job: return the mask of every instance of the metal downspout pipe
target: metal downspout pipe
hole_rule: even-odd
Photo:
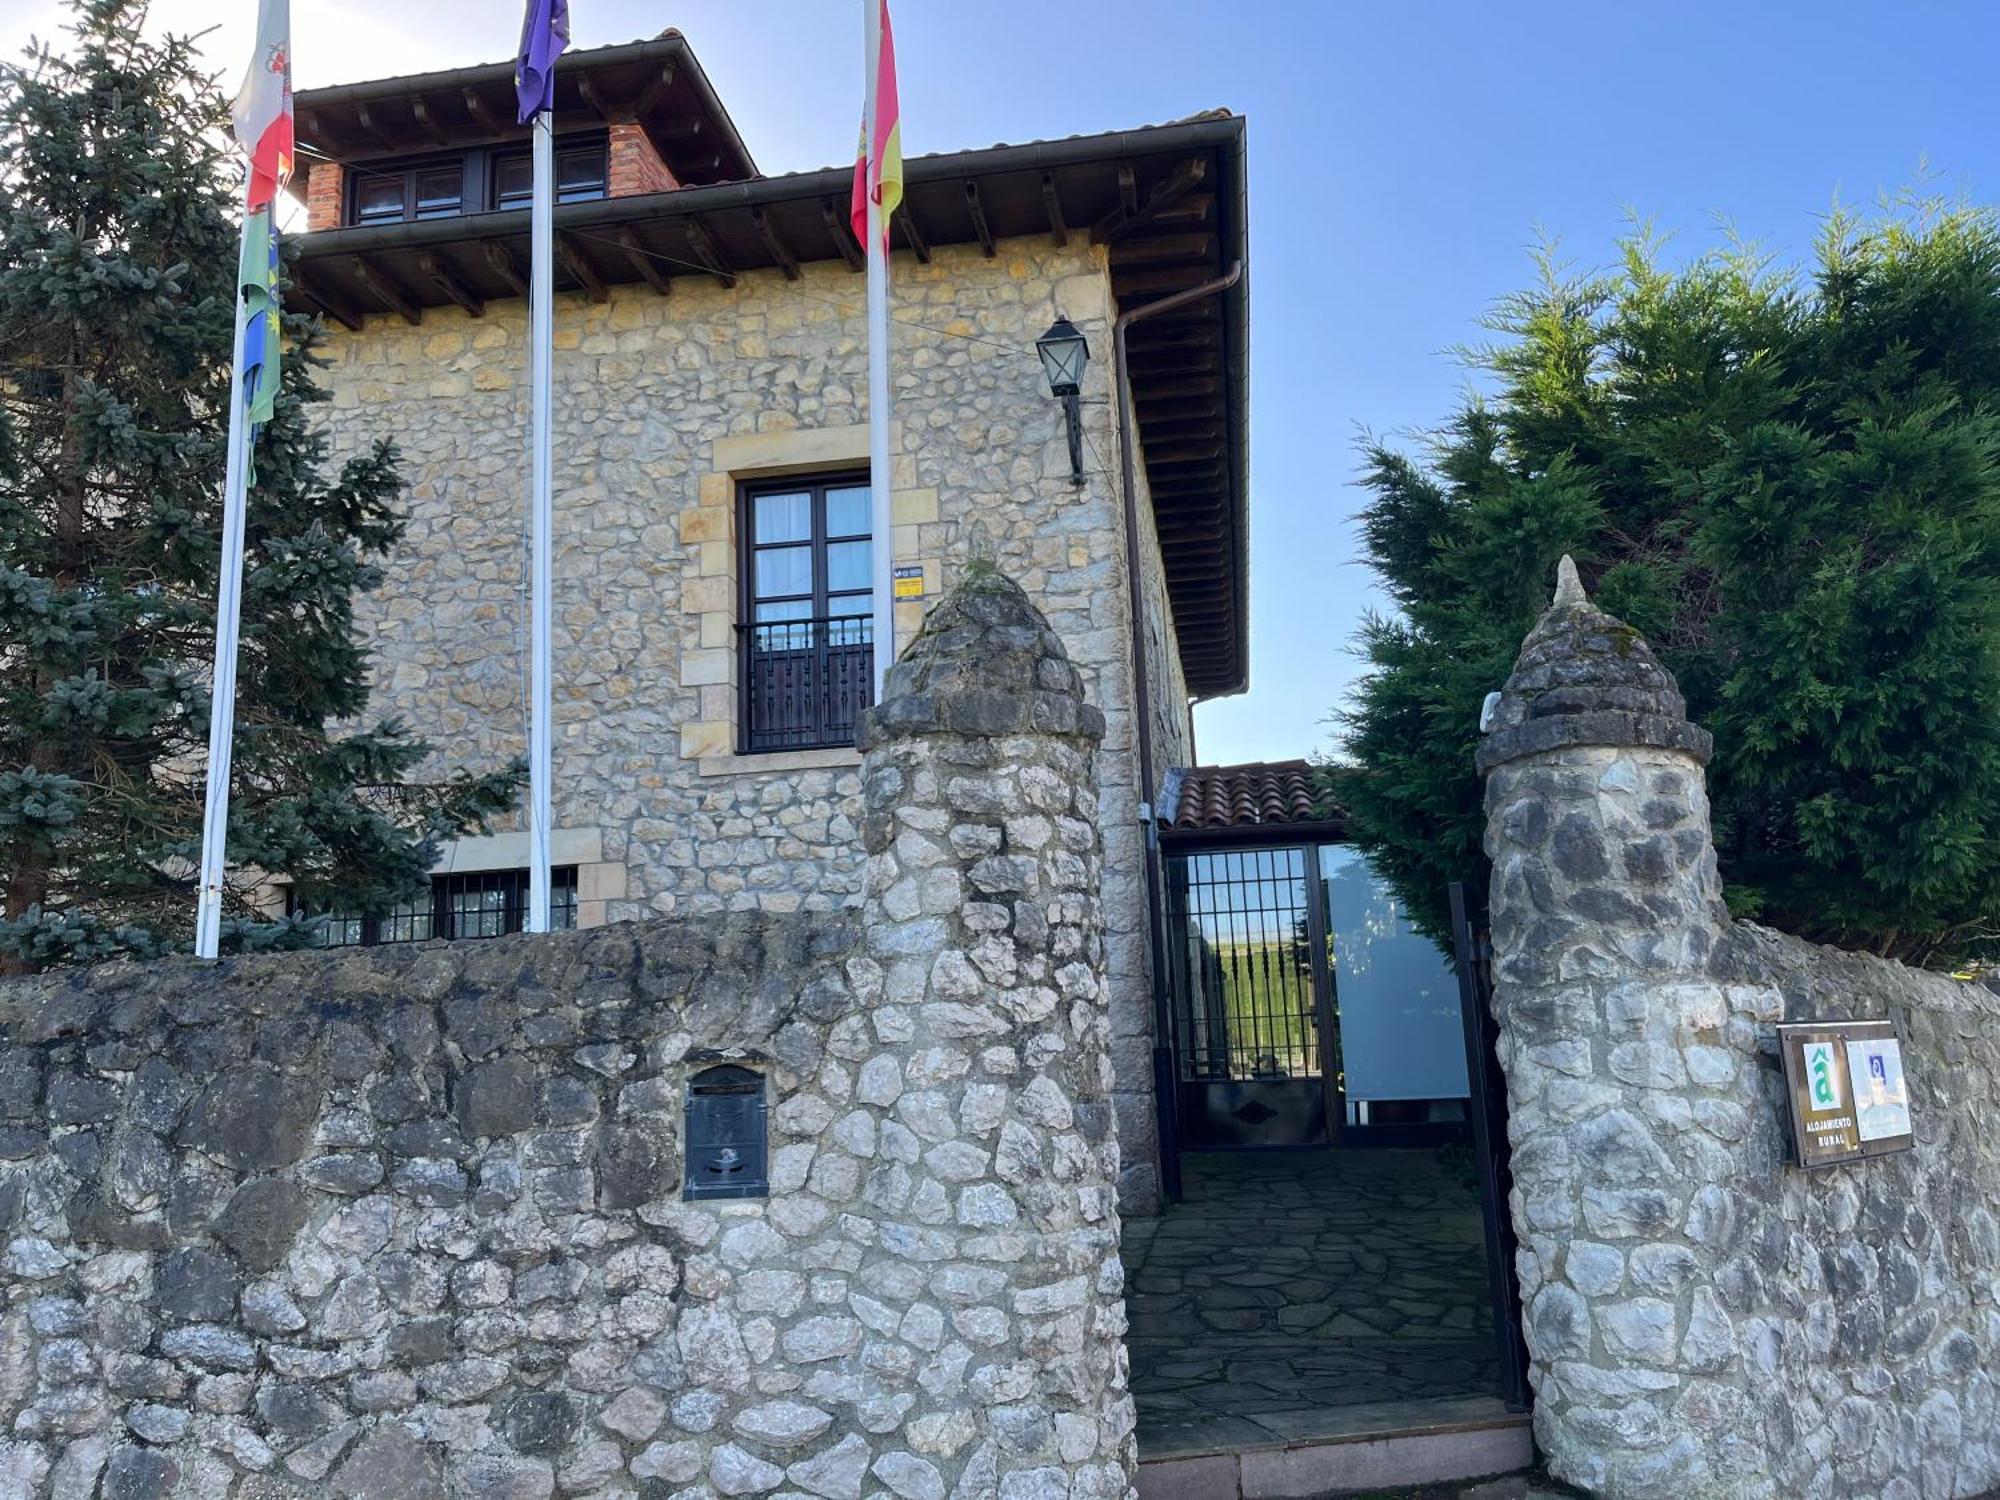
[[[1224,275],[1121,314],[1114,323],[1114,377],[1121,456],[1122,497],[1139,781],[1139,814],[1142,826],[1147,898],[1147,927],[1154,1024],[1153,1069],[1161,1188],[1168,1199],[1181,1197],[1176,1121],[1176,1082],[1171,1046],[1171,1014],[1165,962],[1163,887],[1158,840],[1149,676],[1140,559],[1134,423],[1129,386],[1127,332],[1133,324],[1227,290],[1240,280],[1243,267],[1239,258]]]

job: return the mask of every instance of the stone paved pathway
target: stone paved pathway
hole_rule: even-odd
[[[1435,1150],[1191,1154],[1183,1159],[1184,1199],[1158,1218],[1128,1223],[1124,1241],[1132,1373],[1142,1456],[1218,1451],[1324,1434],[1343,1408],[1495,1395],[1497,1378],[1477,1188],[1469,1164]]]

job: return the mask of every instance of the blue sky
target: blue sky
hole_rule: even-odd
[[[1721,220],[1786,256],[1805,252],[1833,199],[1864,203],[1912,182],[1925,159],[1946,185],[2000,194],[2000,120],[1992,106],[1991,59],[2000,46],[2000,6],[1820,1],[1813,3],[1306,3],[1302,0],[1015,1],[1001,8],[955,0],[896,0],[906,150],[918,152],[1155,122],[1220,104],[1248,115],[1251,162],[1252,685],[1249,694],[1198,710],[1198,750],[1206,762],[1290,757],[1328,745],[1327,715],[1359,670],[1350,646],[1364,608],[1381,603],[1356,555],[1357,435],[1429,429],[1445,417],[1471,377],[1448,351],[1480,337],[1479,316],[1530,274],[1528,249],[1542,228],[1586,266],[1606,262],[1632,210],[1678,232],[1671,250],[1691,254],[1716,244]],[[767,170],[815,165],[839,156],[852,129],[857,5],[715,2],[676,11]]]
[[[1252,220],[1252,688],[1197,711],[1200,756],[1210,762],[1292,757],[1329,745],[1326,717],[1356,676],[1351,639],[1374,595],[1353,532],[1358,434],[1423,431],[1444,419],[1471,377],[1447,352],[1480,336],[1480,314],[1529,276],[1528,248],[1543,229],[1585,266],[1605,263],[1632,210],[1677,233],[1676,254],[1714,246],[1721,220],[1788,259],[1804,253],[1834,197],[1860,205],[1913,182],[1924,161],[1943,187],[2000,196],[2000,139],[1990,74],[2000,43],[2000,5],[1915,0],[1637,4],[1277,0],[894,0],[907,151],[912,154],[1158,122],[1222,104],[1249,117]],[[690,39],[766,172],[826,166],[851,152],[860,88],[860,0],[570,0],[577,43],[598,46],[678,26]],[[514,0],[293,0],[297,78],[302,87],[509,56],[519,27]],[[221,19],[210,53],[234,75],[254,0],[154,0],[154,17],[181,30]],[[0,49],[12,57],[29,30],[50,34],[54,0],[26,0],[0,21]]]

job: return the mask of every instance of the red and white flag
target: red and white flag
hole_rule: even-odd
[[[245,209],[252,212],[270,203],[292,174],[294,155],[293,105],[289,45],[289,0],[260,0],[256,40],[248,73],[231,106],[233,135],[251,162]]]

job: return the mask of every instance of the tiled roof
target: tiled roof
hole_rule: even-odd
[[[1324,822],[1332,816],[1317,803],[1318,779],[1313,767],[1305,759],[1280,762],[1169,770],[1160,797],[1159,820],[1163,828],[1188,831]]]

